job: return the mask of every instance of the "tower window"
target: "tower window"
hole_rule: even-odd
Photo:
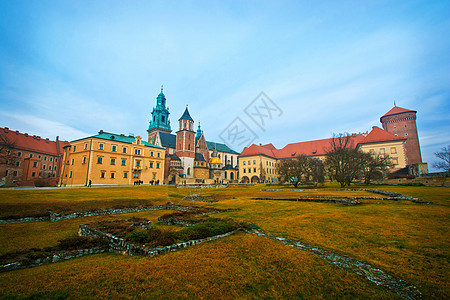
[[[165,116],[162,116],[161,119],[162,122],[165,122]]]

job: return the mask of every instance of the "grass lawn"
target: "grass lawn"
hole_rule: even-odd
[[[231,187],[223,189],[197,189],[154,186],[78,189],[30,190],[0,190],[0,217],[44,214],[48,208],[61,213],[125,206],[157,205],[172,202],[188,205],[238,209],[240,210],[213,215],[256,224],[267,232],[295,239],[364,261],[414,285],[428,298],[449,298],[449,250],[450,240],[448,232],[450,188],[441,187],[373,186],[373,188],[397,192],[432,202],[432,205],[401,201],[361,200],[363,205],[347,206],[331,203],[314,203],[260,200],[250,200],[257,197],[289,198],[314,195],[335,196],[380,196],[360,191],[333,191],[325,189],[315,190],[299,187],[300,191],[292,191],[292,187],[282,188],[282,191],[265,191],[279,187],[259,185],[251,187]],[[113,254],[95,255],[39,267],[0,274],[0,293],[4,296],[82,297],[93,296],[102,298],[117,297],[132,297],[265,298],[337,298],[391,298],[396,296],[347,270],[342,270],[310,253],[288,247],[267,239],[247,234],[234,236],[154,258],[130,257]],[[145,217],[155,222],[158,216],[168,211],[151,211],[146,212],[109,216],[88,217],[57,222],[44,222],[0,225],[0,253],[55,245],[59,239],[76,234],[79,224],[105,219],[126,219],[132,216]],[[217,199],[217,203],[202,203],[181,199],[186,195],[194,193]]]

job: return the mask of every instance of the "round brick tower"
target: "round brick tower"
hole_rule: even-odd
[[[380,118],[380,121],[384,130],[397,136],[402,137],[407,139],[405,144],[407,163],[407,165],[410,165],[422,162],[419,142],[417,129],[416,124],[416,111],[406,109],[399,107],[395,106]]]

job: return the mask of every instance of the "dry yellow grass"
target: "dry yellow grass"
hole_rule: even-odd
[[[0,191],[0,210],[6,205],[17,210],[21,213],[40,210],[48,204],[62,209],[79,210],[106,208],[113,203],[143,200],[156,204],[175,202],[185,205],[208,206],[219,208],[231,208],[240,210],[215,215],[253,223],[270,233],[292,238],[365,261],[413,284],[428,298],[449,298],[449,252],[450,240],[448,232],[450,189],[438,187],[408,187],[376,186],[372,187],[398,192],[434,203],[420,204],[407,201],[392,201],[364,200],[361,206],[346,206],[330,203],[304,203],[277,201],[249,200],[254,197],[293,197],[313,195],[338,196],[374,196],[370,193],[357,191],[350,192],[319,190],[290,191],[291,186],[280,191],[261,191],[261,189],[278,189],[278,187],[231,187],[224,189],[177,189],[172,186],[91,189],[15,191]],[[58,276],[73,278],[84,278],[83,272],[73,271],[77,268],[84,270],[94,264],[97,268],[92,272],[101,278],[121,282],[112,265],[118,263],[119,269],[127,275],[126,269],[134,270],[121,286],[122,293],[109,283],[103,283],[96,279],[99,290],[95,291],[87,279],[82,279],[81,288],[68,289],[56,282],[57,275],[44,275],[48,282],[18,286],[25,288],[23,293],[18,289],[19,295],[30,295],[39,291],[40,286],[44,292],[69,290],[71,296],[97,295],[104,298],[120,295],[134,295],[139,298],[139,287],[147,289],[157,286],[152,283],[166,285],[180,292],[184,297],[210,297],[220,288],[231,292],[223,294],[224,299],[239,296],[233,292],[244,288],[243,298],[280,297],[355,297],[387,297],[391,296],[345,270],[339,270],[310,254],[281,245],[269,247],[276,250],[267,262],[267,270],[260,270],[255,259],[269,257],[264,249],[275,242],[248,242],[254,238],[239,236],[156,258],[133,258],[111,255],[89,257],[28,270],[24,270],[0,275],[4,294],[14,294],[13,284],[46,273],[38,270],[54,270]],[[45,222],[22,224],[0,225],[1,253],[24,247],[39,247],[52,246],[59,239],[75,233],[79,224],[107,217],[91,217],[53,223]],[[279,271],[275,277],[269,277],[274,272],[269,265],[277,265],[277,251],[280,258],[288,252],[291,259],[304,261],[305,265],[294,264],[293,270]],[[183,196],[194,193],[215,198],[220,202],[211,204],[182,200]],[[322,276],[323,284],[316,292],[313,285],[291,276],[291,272],[299,272],[308,279]],[[127,218],[131,216],[145,216],[156,221],[157,217],[165,211],[117,215],[111,218]],[[199,268],[196,282],[178,276],[177,269],[186,276],[195,266]],[[259,274],[272,278],[268,283],[248,282],[249,278]],[[173,295],[170,289],[157,287],[149,296]],[[240,257],[243,248],[251,246],[253,257],[244,256],[238,264],[232,257]],[[158,270],[157,280],[144,270],[144,264]],[[249,270],[243,278],[238,271],[243,263]],[[234,281],[235,276],[252,287],[247,289]],[[326,276],[316,274],[322,267],[329,271]],[[292,292],[293,285],[301,285],[301,293]],[[370,292],[358,291],[362,281]],[[217,245],[215,256],[209,252],[212,245]],[[333,284],[330,278],[348,278]],[[221,274],[222,271],[232,274],[231,279]],[[280,289],[266,293],[261,292],[275,287]],[[202,290],[212,285],[211,294]],[[213,285],[216,276],[221,284]],[[147,275],[134,276],[135,271]],[[157,265],[165,260],[167,264]],[[304,259],[311,256],[315,259]]]
[[[60,263],[22,270],[0,275],[0,284],[3,295],[11,295],[23,297],[36,296],[67,296],[74,299],[85,298],[115,299],[156,298],[173,299],[184,298],[207,299],[264,299],[271,298],[280,299],[303,298],[378,298],[392,299],[396,296],[354,274],[327,263],[312,254],[296,250],[267,239],[247,234],[240,234],[228,238],[207,243],[185,250],[152,258],[122,256],[115,254],[96,255]]]

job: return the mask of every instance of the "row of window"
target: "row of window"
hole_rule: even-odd
[[[248,165],[251,165],[251,160],[248,160]],[[253,160],[253,164],[255,165],[256,164],[256,160]],[[246,161],[243,161],[243,165],[246,165]]]
[[[49,157],[45,156],[37,155],[37,158],[42,159],[45,161],[47,161],[47,157],[51,163],[53,161],[53,157]],[[22,157],[22,152],[20,151],[18,151],[17,154],[18,157]],[[29,158],[33,158],[34,156],[31,152],[29,155]],[[57,162],[57,158],[55,158],[55,162]]]
[[[103,162],[103,157],[99,157],[101,156],[97,157],[97,164],[102,164]],[[115,158],[111,158],[110,160],[110,164],[112,165],[116,165],[116,160]],[[140,167],[141,165],[141,160],[136,160],[135,165],[136,167]],[[121,159],[121,166],[126,166],[126,159]],[[149,165],[150,168],[153,168],[155,163],[154,162],[150,162]],[[160,163],[158,162],[156,162],[156,168],[160,168]],[[86,157],[83,157],[83,164],[86,163]],[[74,163],[74,159],[72,159],[72,166]]]
[[[37,168],[38,166],[37,167],[37,162],[33,162],[33,168]],[[46,165],[42,165],[42,169],[45,170],[47,168]],[[48,167],[48,170],[52,170],[52,166],[50,164]],[[56,170],[57,168],[57,166],[55,166],[54,165],[53,170]],[[19,166],[19,162],[16,162],[16,166]]]
[[[390,149],[390,153],[393,154],[397,154],[397,148],[395,147],[391,147]],[[386,152],[385,148],[380,148],[379,151],[380,154],[385,154]],[[369,152],[371,153],[375,153],[374,149],[370,149]]]
[[[143,151],[144,150],[135,148],[134,150],[134,154],[137,155],[141,155],[142,152],[143,154]],[[113,152],[117,152],[118,146],[114,145],[111,146],[111,151]],[[105,148],[103,143],[99,143],[98,145],[98,149],[100,150],[104,150],[104,148]],[[122,147],[122,153],[127,153],[127,147]],[[154,152],[152,151],[150,151],[150,156],[152,157],[154,156]],[[84,146],[84,150],[88,149],[87,148],[87,143],[85,143]],[[76,146],[73,146],[73,152],[76,152]],[[157,152],[157,157],[160,157],[160,152]]]

